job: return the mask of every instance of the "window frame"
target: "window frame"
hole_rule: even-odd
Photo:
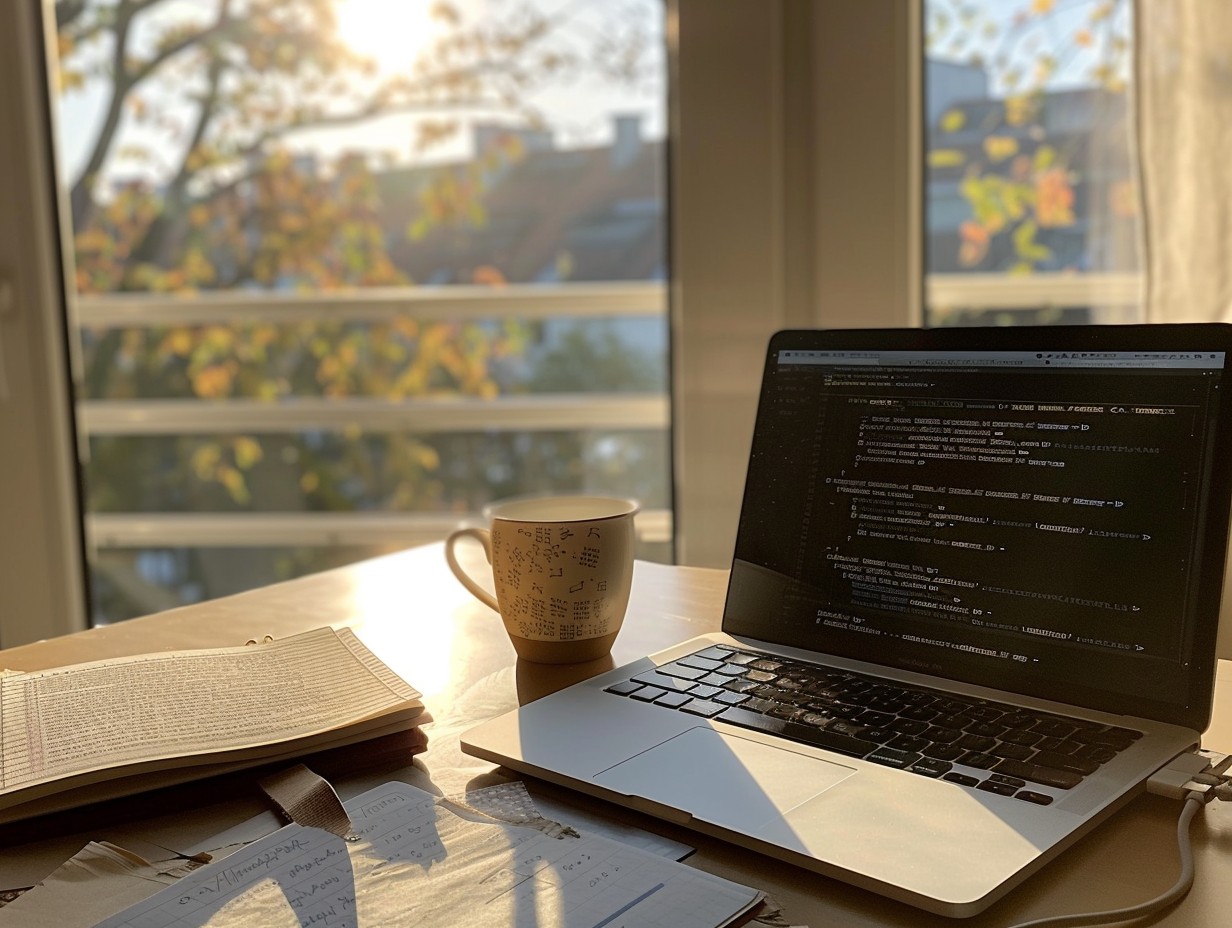
[[[45,65],[49,37],[42,25],[50,7],[17,1],[0,7],[0,137],[25,140],[25,145],[0,145],[0,289],[0,433],[8,436],[0,467],[0,506],[6,530],[0,536],[0,646],[6,647],[86,628],[83,533],[80,521],[69,376],[71,365],[61,263],[62,226],[54,188],[51,117]]]
[[[922,3],[918,0],[879,0],[863,3],[798,0],[673,0],[669,5],[670,170],[676,546],[678,563],[730,567],[765,346],[779,328],[919,326],[922,318]]]
[[[666,0],[669,19],[671,328],[676,557],[681,564],[729,565],[765,344],[771,332],[784,327],[919,325],[923,287],[920,253],[920,1],[885,0],[859,4],[798,0]],[[37,463],[19,473],[11,460],[5,462],[5,514],[11,498],[22,502],[16,524],[42,526],[48,536],[35,545],[26,534],[21,545],[38,569],[6,561],[5,572],[46,597],[34,603],[10,581],[0,586],[0,644],[8,645],[84,627],[86,594],[69,383],[70,360],[64,320],[58,213],[52,187],[46,72],[42,65],[51,7],[17,2],[0,11],[0,59],[22,72],[0,113],[0,133],[29,140],[4,175],[19,180],[31,203],[0,216],[0,235],[39,253],[35,259],[0,254],[0,263],[39,273],[37,287],[40,325],[17,337],[11,321],[4,322],[6,362],[15,354],[40,359],[37,382],[13,384],[13,397],[29,407],[35,439],[25,444]]]

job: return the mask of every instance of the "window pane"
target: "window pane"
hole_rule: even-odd
[[[140,4],[86,0],[58,5],[59,169],[71,218],[79,372],[77,391],[97,622],[271,582],[432,537],[505,495],[579,491],[635,496],[648,515],[639,556],[670,558],[664,161],[665,81],[662,4],[656,0],[493,0],[485,3],[420,0],[161,0]],[[306,523],[277,521],[290,513],[313,517]]]
[[[1139,321],[1138,193],[1135,185],[1130,99],[1132,28],[1131,0],[1048,0],[1011,4],[991,0],[926,0],[925,120],[927,133],[925,210],[928,287],[926,318],[929,325],[1126,322]]]

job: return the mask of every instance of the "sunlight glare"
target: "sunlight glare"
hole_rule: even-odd
[[[454,625],[438,614],[451,608],[449,604],[457,601],[459,585],[441,562],[439,571],[428,574],[433,580],[421,584],[414,590],[408,590],[405,566],[396,558],[384,557],[353,565],[350,612],[365,620],[356,630],[357,635],[397,673],[427,699],[443,691],[448,685],[453,671]]]
[[[336,11],[339,36],[352,50],[373,60],[381,71],[389,74],[407,71],[418,56],[431,42],[439,27],[431,14],[432,0],[338,0]]]

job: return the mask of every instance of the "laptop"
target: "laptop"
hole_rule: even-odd
[[[1209,722],[1229,511],[1229,366],[1232,326],[1185,325],[780,332],[769,341],[721,632],[703,635],[528,704],[464,734],[463,751],[940,914],[966,917],[984,909],[1141,791],[1153,773],[1196,745]]]

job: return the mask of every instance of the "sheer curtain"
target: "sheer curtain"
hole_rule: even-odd
[[[1227,0],[1135,0],[1137,123],[1143,217],[1142,229],[1146,275],[1146,318],[1152,322],[1189,321],[1232,321],[1232,3]]]
[[[1137,107],[1145,269],[1147,321],[1232,321],[1232,3],[1227,0],[1135,0]],[[1221,658],[1232,659],[1232,561],[1225,576],[1224,601],[1217,652]]]

